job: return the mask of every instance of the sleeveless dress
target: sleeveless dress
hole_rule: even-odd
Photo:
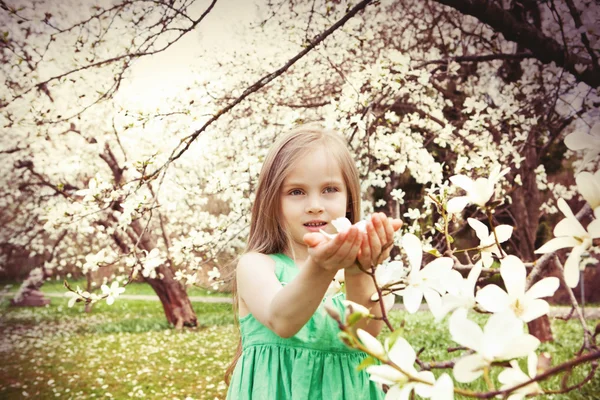
[[[327,314],[322,303],[311,318],[296,335],[290,338],[281,338],[263,325],[250,314],[239,319],[243,350],[232,376],[227,396],[228,400],[357,400],[384,399],[384,392],[371,381],[365,371],[357,371],[356,368],[366,356],[363,352],[347,347],[337,336],[339,329],[335,320]],[[283,285],[292,281],[299,271],[292,259],[282,254],[273,254],[276,276]],[[344,308],[342,301],[346,298],[342,292],[332,297],[333,304],[343,316]]]

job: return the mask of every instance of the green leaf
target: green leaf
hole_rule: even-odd
[[[376,365],[377,364],[377,360],[370,356],[367,356],[357,367],[357,371],[360,371],[372,365]]]
[[[426,252],[430,254],[431,254],[436,257],[440,257],[442,256],[440,252],[436,249],[434,249],[436,248],[432,249]]]
[[[355,313],[350,314],[347,319],[347,324],[351,326],[355,325],[358,322],[363,318],[363,315],[362,314],[358,312],[353,312]]]

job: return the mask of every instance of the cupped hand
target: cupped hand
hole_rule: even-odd
[[[351,266],[355,263],[361,246],[362,237],[357,227],[353,226],[346,231],[338,234],[335,238],[330,240],[320,233],[308,233],[302,238],[308,247],[308,252],[313,261],[323,269],[334,271]]]
[[[371,266],[376,266],[389,256],[393,242],[393,236],[395,231],[399,230],[403,223],[400,219],[388,218],[384,213],[374,213],[367,222],[366,227],[366,233],[362,233],[363,237],[357,261],[363,269],[370,270]]]

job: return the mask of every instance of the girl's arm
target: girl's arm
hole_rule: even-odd
[[[382,250],[385,244],[393,241],[394,232],[402,226],[402,221],[389,219],[384,214],[379,213],[371,215],[371,220],[367,222],[367,231],[362,241],[360,253],[358,261],[364,269],[370,270],[371,263],[375,265],[382,254]],[[346,295],[347,299],[362,305],[369,309],[372,314],[376,317],[382,317],[381,308],[378,302],[371,301],[371,296],[376,292],[376,288],[372,278],[368,275],[359,270],[357,266],[345,270]],[[357,323],[357,328],[361,328],[376,337],[384,326],[383,320],[365,319]],[[391,247],[383,251],[383,257],[388,258]]]
[[[275,264],[273,260],[264,254],[248,253],[239,260],[236,273],[238,293],[245,305],[257,320],[281,337],[288,338],[297,333],[312,316],[320,304],[337,270],[348,267],[355,262],[362,238],[356,226],[332,240],[326,240],[319,234],[307,234],[304,239],[309,248],[309,256],[296,277],[283,287],[274,273]]]

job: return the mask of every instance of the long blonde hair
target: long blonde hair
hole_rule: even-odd
[[[311,123],[297,127],[284,136],[278,138],[268,152],[260,172],[256,195],[252,210],[249,238],[245,252],[257,252],[265,254],[272,254],[285,252],[290,242],[287,231],[281,221],[280,191],[285,178],[295,166],[296,162],[310,151],[320,147],[326,150],[339,164],[348,193],[346,217],[353,223],[359,222],[361,205],[359,175],[354,161],[348,149],[346,140],[337,132],[325,129],[318,124]],[[225,382],[229,385],[229,380],[242,351],[242,344],[240,339],[233,361],[225,373]],[[234,312],[237,317],[238,300],[234,274],[233,288],[233,298]]]

